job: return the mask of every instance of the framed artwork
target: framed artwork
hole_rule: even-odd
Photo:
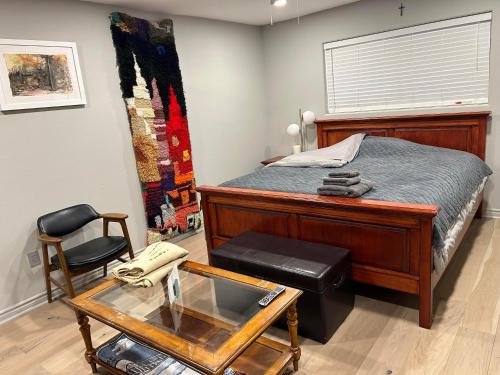
[[[86,100],[82,76],[80,68],[76,44],[68,42],[58,42],[27,40],[0,39],[0,110],[4,111],[37,108],[64,106],[85,105]]]

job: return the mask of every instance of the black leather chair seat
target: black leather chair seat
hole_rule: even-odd
[[[108,258],[114,258],[126,249],[128,244],[125,238],[121,236],[109,236],[105,237],[100,237],[87,242],[64,251],[67,264],[70,269],[74,269],[84,267],[90,264],[102,261]],[[51,257],[51,261],[57,268],[61,268],[58,255],[57,254]]]

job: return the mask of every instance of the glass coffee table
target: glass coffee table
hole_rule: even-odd
[[[180,284],[180,295],[173,304],[169,300],[166,280],[150,288],[135,288],[115,279],[107,281],[97,287],[74,298],[69,302],[75,310],[86,349],[85,356],[94,373],[98,364],[115,373],[120,373],[100,361],[92,344],[89,322],[89,316],[187,364],[206,374],[222,374],[227,367],[246,374],[281,374],[293,361],[294,369],[298,369],[300,350],[297,341],[297,321],[296,303],[302,291],[288,287],[266,307],[260,307],[258,301],[278,286],[277,284],[186,260],[179,268]],[[263,332],[286,311],[291,344],[287,346],[262,336]]]

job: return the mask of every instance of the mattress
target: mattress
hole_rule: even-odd
[[[476,156],[466,152],[419,144],[395,138],[367,136],[361,144],[357,158],[350,163],[340,168],[335,168],[336,171],[359,171],[362,178],[370,180],[374,183],[374,188],[362,197],[366,199],[408,203],[431,204],[439,206],[440,210],[434,221],[433,244],[435,251],[435,264],[445,264],[448,258],[445,243],[451,229],[459,219],[460,215],[486,179],[492,172],[485,162]],[[296,193],[317,194],[317,189],[322,183],[322,179],[328,175],[330,168],[267,167],[253,173],[225,182],[220,186],[250,189]]]

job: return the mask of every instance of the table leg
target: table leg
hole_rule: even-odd
[[[80,327],[79,329],[83,338],[85,345],[86,350],[85,354],[85,358],[91,367],[93,373],[97,373],[96,363],[93,358],[95,351],[92,344],[89,321],[88,317],[82,313],[77,311],[76,314],[78,323]]]
[[[293,362],[294,370],[298,372],[298,362],[300,358],[301,354],[301,350],[298,344],[298,333],[297,335],[298,327],[298,322],[296,304],[295,300],[292,305],[288,308],[287,313],[287,320],[289,333],[290,335],[291,347],[290,349],[293,354]]]

